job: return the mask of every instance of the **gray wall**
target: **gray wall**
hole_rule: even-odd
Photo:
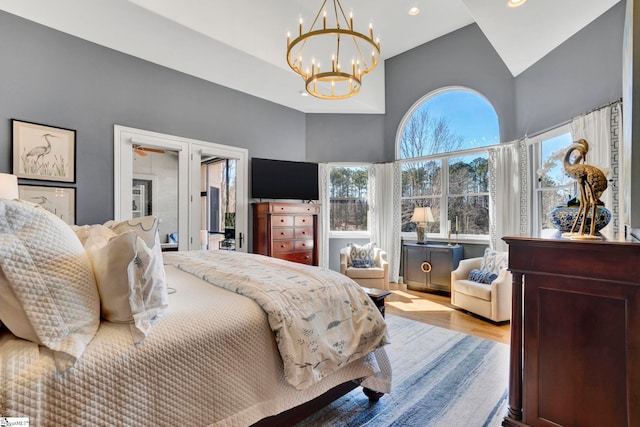
[[[622,96],[622,52],[625,6],[623,1],[612,8],[596,20],[562,44],[516,78],[517,130],[517,137],[529,135],[559,124],[591,109],[596,108]]]
[[[342,114],[307,114],[306,123],[306,134],[307,160],[315,162],[382,162],[390,160],[384,157],[385,149],[384,133],[385,127],[384,115]]]
[[[0,11],[0,57],[4,58],[0,74],[0,172],[11,172],[11,118],[75,129],[77,133],[76,187],[77,191],[77,224],[100,223],[113,218],[113,125],[116,124],[250,149],[249,156],[299,160],[305,160],[305,117],[302,113],[96,45]]]

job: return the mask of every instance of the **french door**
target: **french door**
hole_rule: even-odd
[[[246,252],[247,208],[247,174],[248,154],[246,149],[115,125],[114,134],[114,218],[120,220],[151,214],[160,218],[160,238],[163,248],[183,250],[200,249],[205,236],[220,233],[227,242],[232,240],[234,250]],[[207,169],[202,166],[213,159],[225,162],[227,180],[211,182],[203,175]],[[206,238],[207,248],[218,249],[217,240]],[[211,191],[206,191],[206,201],[203,203],[203,183],[208,183]],[[223,196],[223,204],[213,202],[216,196]],[[216,213],[211,210],[214,205],[221,209]],[[223,218],[217,222],[211,222],[210,218]],[[233,177],[228,173],[233,168]]]

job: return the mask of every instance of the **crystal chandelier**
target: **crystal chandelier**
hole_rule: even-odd
[[[372,24],[370,24],[368,35],[354,31],[352,13],[347,17],[339,0],[333,0],[333,9],[328,20],[326,8],[327,0],[324,0],[308,31],[304,34],[302,17],[299,22],[299,36],[291,40],[291,34],[287,34],[287,60],[290,67],[304,79],[307,93],[322,99],[345,99],[357,94],[361,87],[362,77],[373,70],[380,62],[380,43],[378,38],[374,41]]]

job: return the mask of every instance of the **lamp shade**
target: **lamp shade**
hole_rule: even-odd
[[[19,194],[18,187],[17,176],[9,174],[0,173],[0,199],[19,199]]]
[[[434,218],[430,207],[416,207],[410,220],[412,222],[423,223],[430,222],[434,222]]]

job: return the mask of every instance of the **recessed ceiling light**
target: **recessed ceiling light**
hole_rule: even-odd
[[[525,0],[508,0],[508,1],[507,5],[510,7],[517,7],[522,5],[527,1]]]
[[[304,91],[300,90],[302,91],[299,91],[299,94],[304,97],[308,96],[309,95],[308,92]]]
[[[420,9],[416,6],[414,6],[410,8],[408,12],[410,15],[414,16],[420,13]]]

